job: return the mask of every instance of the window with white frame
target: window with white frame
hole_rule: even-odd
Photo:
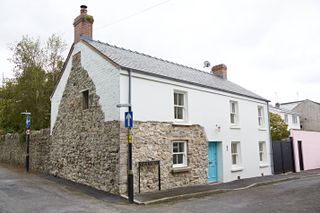
[[[186,119],[186,93],[180,92],[175,91],[174,94],[174,119],[178,121],[185,121]]]
[[[292,115],[292,120],[293,124],[297,124],[297,115]]]
[[[263,106],[258,106],[258,124],[260,128],[264,128],[265,127],[264,110]]]
[[[284,116],[284,120],[287,125],[288,123],[288,115],[286,113]]]
[[[230,123],[233,125],[238,125],[239,123],[238,105],[238,102],[234,101],[230,101]]]
[[[173,156],[173,167],[186,167],[187,165],[187,142],[185,141],[174,141],[173,144],[173,152],[172,150]]]
[[[259,159],[260,163],[266,163],[266,145],[265,141],[260,141],[259,144]]]
[[[238,142],[231,142],[231,152],[232,162],[232,166],[240,166],[241,164],[241,157],[240,142],[236,141]]]

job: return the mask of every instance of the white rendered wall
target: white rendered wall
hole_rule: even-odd
[[[175,90],[183,91],[187,93],[188,113],[188,124],[199,124],[204,127],[209,141],[222,141],[223,172],[222,178],[224,182],[235,180],[238,176],[245,178],[259,176],[263,173],[266,175],[271,175],[270,158],[270,140],[268,124],[267,106],[266,102],[256,100],[226,93],[212,90],[190,85],[133,73],[132,86],[132,109],[134,113],[134,120],[145,121],[155,121],[174,122],[174,113],[173,108],[174,100],[173,96]],[[241,141],[241,147],[242,164],[243,170],[236,172],[231,172],[231,153],[230,147],[231,141]],[[230,100],[238,101],[240,118],[240,124],[238,129],[234,129],[230,128]],[[122,103],[127,103],[128,97],[128,79],[126,71],[121,71],[120,84],[121,88],[120,99]],[[259,141],[265,141],[267,149],[267,167],[260,168],[259,159]],[[264,106],[265,129],[259,129],[258,123],[258,106]],[[124,117],[124,109],[122,109],[120,115],[122,121]],[[216,127],[220,126],[220,132]]]
[[[95,84],[97,94],[100,98],[99,102],[101,106],[105,116],[105,121],[119,120],[119,109],[115,106],[119,104],[120,96],[120,87],[119,83],[120,75],[119,70],[117,69],[98,54],[81,42],[78,42],[74,47],[74,49],[61,78],[53,95],[51,99],[51,123],[50,127],[51,133],[54,126],[58,113],[60,102],[71,71],[72,61],[72,56],[80,51],[81,51],[81,64],[83,68],[87,71],[89,76]]]

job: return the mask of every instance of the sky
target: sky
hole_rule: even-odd
[[[34,0],[30,1],[20,0],[1,0],[0,37],[0,72],[6,77],[13,77],[13,66],[8,60],[12,55],[7,45],[17,42],[25,35],[45,41],[51,34],[56,33],[64,39],[70,48],[73,41],[73,19],[80,14],[80,5],[84,4],[88,6],[88,13],[94,17],[93,34],[93,39],[147,54],[174,62],[210,72],[210,68],[203,68],[203,61],[209,61],[213,65],[224,63],[228,68],[228,79],[272,101],[281,103],[305,99],[320,102],[320,0],[258,0],[152,0],[119,0],[115,1],[83,0]]]

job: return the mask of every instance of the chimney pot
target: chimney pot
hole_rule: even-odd
[[[218,64],[220,65],[216,65],[212,67],[211,72],[215,75],[223,79],[227,79],[227,66],[224,64]]]
[[[87,11],[87,6],[85,5],[81,5],[80,8],[81,8],[80,13],[81,14],[85,13],[86,15]]]

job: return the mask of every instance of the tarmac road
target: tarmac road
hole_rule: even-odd
[[[108,194],[92,192],[88,189],[79,190],[79,186],[66,183],[63,180],[59,181],[43,176],[32,174],[27,174],[21,170],[15,169],[0,165],[0,213],[41,212],[75,212],[79,213],[86,212],[110,212],[165,213],[169,212],[182,213],[197,212],[201,213],[226,212],[273,212],[320,212],[320,175],[309,176],[294,180],[258,187],[242,190],[212,195],[200,198],[193,198],[167,203],[143,206],[129,204],[125,201],[121,199]]]

